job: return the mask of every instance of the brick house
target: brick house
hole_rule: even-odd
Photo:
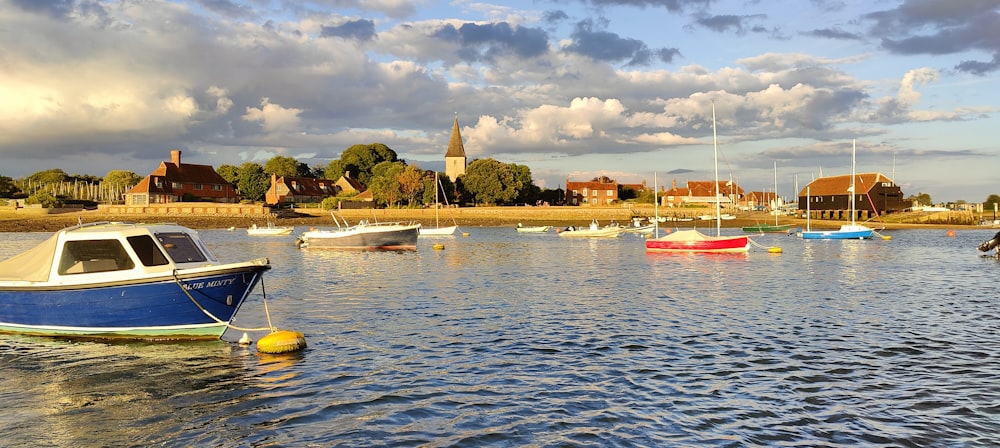
[[[189,164],[181,163],[181,150],[170,150],[171,160],[162,162],[159,167],[125,194],[125,204],[129,206],[145,206],[156,204],[189,201],[230,203],[238,201],[238,196],[234,187],[221,176],[209,165]]]
[[[724,205],[739,203],[745,195],[744,190],[734,182],[721,180],[717,183],[713,181],[688,181],[685,187],[678,187],[676,179],[674,180],[671,188],[661,193],[661,204],[666,206],[675,207],[687,204],[712,204],[716,202],[716,192],[719,197],[718,202]]]
[[[343,192],[356,193],[365,192],[364,188],[357,179],[351,178],[349,172],[336,181],[326,179],[278,176],[272,175],[271,184],[265,195],[265,200],[268,205],[275,205],[283,203],[304,203],[321,202],[324,198],[338,195]]]
[[[566,205],[605,205],[610,204],[618,200],[618,185],[616,181],[604,176],[585,182],[571,182],[567,177],[566,184]]]

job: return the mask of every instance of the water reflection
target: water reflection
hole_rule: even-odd
[[[781,246],[783,254],[647,254],[642,239],[628,236],[612,240],[566,240],[554,235],[518,236],[514,230],[485,228],[446,241],[442,251],[423,239],[415,252],[301,251],[290,241],[263,241],[233,232],[202,232],[222,259],[268,256],[274,265],[265,282],[271,316],[280,327],[304,331],[310,347],[291,355],[263,355],[227,342],[155,345],[110,344],[0,337],[0,373],[13,380],[0,383],[0,395],[11,411],[0,417],[0,437],[33,445],[330,446],[530,446],[553,445],[636,446],[864,445],[909,446],[990,445],[1000,429],[995,417],[1000,394],[988,379],[1000,373],[991,358],[998,348],[995,279],[1000,263],[974,252],[982,236],[969,230],[950,237],[931,231],[893,232],[893,240],[811,242],[782,235],[753,236],[762,247]],[[237,320],[261,321],[261,297],[255,296],[245,304]],[[94,427],[112,428],[91,436]]]

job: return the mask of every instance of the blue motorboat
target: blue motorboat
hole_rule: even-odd
[[[206,248],[197,231],[175,224],[143,224],[100,222],[70,227],[59,231],[37,246],[0,263],[0,332],[36,335],[165,340],[180,339],[216,339],[221,337],[244,302],[270,265],[265,257],[237,263],[222,263]]]

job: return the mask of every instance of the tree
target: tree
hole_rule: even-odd
[[[992,211],[999,207],[1000,207],[1000,195],[995,194],[991,194],[984,203],[984,211]]]
[[[377,203],[388,206],[397,205],[404,197],[400,183],[399,178],[406,169],[406,165],[402,162],[393,162],[385,161],[378,164],[373,167],[368,188],[372,191],[373,198]]]
[[[338,159],[330,162],[323,170],[322,176],[324,179],[335,180],[339,180],[341,176],[343,176],[346,170],[342,161]]]
[[[111,170],[104,176],[103,181],[110,185],[126,188],[134,186],[141,182],[143,178],[134,172],[125,170]]]
[[[534,204],[540,197],[541,189],[533,184],[530,168],[525,165],[510,164],[511,169],[514,171],[516,181],[521,185],[519,189],[516,202],[527,204]]]
[[[417,202],[424,191],[425,187],[423,182],[425,178],[424,172],[415,165],[407,165],[404,169],[397,177],[402,195],[409,205],[413,205]]]
[[[291,157],[279,156],[275,156],[266,162],[263,168],[264,172],[269,175],[274,175],[280,177],[308,177],[312,174],[307,164],[299,162],[295,159]]]
[[[523,185],[518,178],[518,170],[514,164],[508,165],[489,158],[475,160],[467,166],[466,174],[462,176],[462,183],[465,189],[472,197],[475,202],[486,204],[498,204],[509,203],[517,198]]]
[[[368,185],[375,166],[383,162],[399,162],[396,152],[382,143],[373,143],[366,145],[360,144],[349,147],[342,153],[340,159],[333,161],[326,167],[325,174],[327,179],[338,179],[344,174],[349,172],[351,177],[356,179],[364,185]]]
[[[31,205],[40,204],[44,208],[57,208],[62,206],[62,201],[47,191],[39,191],[25,199],[25,204]]]
[[[255,201],[261,200],[265,195],[270,185],[270,178],[264,171],[260,164],[252,162],[245,162],[239,168],[240,175],[237,186],[244,198]]]
[[[63,182],[68,179],[68,175],[61,169],[50,169],[48,170],[40,171],[28,176],[27,179],[36,184],[53,184]]]
[[[930,195],[925,193],[919,193],[916,195],[912,195],[906,199],[910,200],[914,206],[923,205],[928,206],[933,205]]]
[[[0,198],[11,198],[17,193],[21,192],[20,188],[14,183],[12,178],[4,176],[0,176]]]
[[[236,166],[228,164],[221,164],[215,171],[224,179],[231,184],[236,185],[239,180],[239,170]]]

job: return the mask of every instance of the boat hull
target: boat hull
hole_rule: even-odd
[[[275,227],[273,228],[264,228],[248,229],[247,234],[251,236],[276,236],[289,235],[294,231],[293,227]]]
[[[645,245],[648,252],[687,253],[699,252],[708,253],[744,253],[749,251],[749,238],[745,236],[724,236],[712,237],[693,230],[686,231],[679,231],[667,236],[655,239],[646,239]]]
[[[345,231],[337,230],[316,230],[303,233],[301,239],[303,247],[314,248],[361,250],[416,250],[418,231],[418,226],[405,226],[401,225],[383,228],[349,229]]]
[[[560,236],[566,238],[615,238],[620,236],[624,232],[624,228],[620,227],[611,227],[613,228],[590,229],[568,230],[564,230],[559,233]]]
[[[178,273],[178,277],[168,276],[138,280],[107,282],[90,285],[58,286],[5,286],[0,289],[0,332],[50,336],[64,336],[139,339],[219,339],[238,310],[270,265],[244,265],[243,266],[193,274]],[[207,316],[206,311],[219,320]]]
[[[535,226],[533,227],[517,227],[516,229],[518,233],[546,233],[551,230],[552,226]]]
[[[784,225],[758,225],[752,226],[742,227],[742,231],[749,233],[786,233],[790,232],[792,228],[792,224],[788,224]]]
[[[870,229],[866,230],[860,230],[844,231],[840,230],[818,231],[803,231],[801,235],[802,239],[868,239],[873,238],[874,232]]]
[[[456,230],[457,230],[457,226],[451,226],[447,227],[428,228],[420,227],[418,234],[421,236],[442,236],[453,235]]]

